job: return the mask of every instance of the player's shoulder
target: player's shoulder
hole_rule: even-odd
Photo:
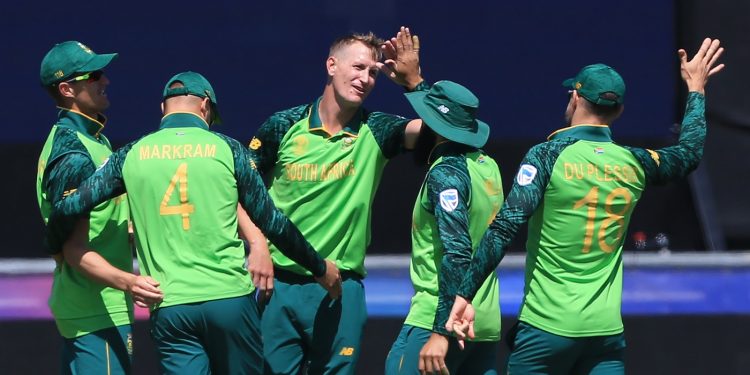
[[[367,124],[368,128],[373,128],[396,125],[403,125],[410,120],[402,116],[378,111],[370,111],[364,108],[362,110],[362,115],[363,123]]]
[[[303,104],[275,112],[266,119],[263,126],[290,126],[306,117],[307,116],[312,105],[310,102],[306,104]]]
[[[56,127],[53,134],[52,146],[48,160],[49,164],[58,159],[66,155],[72,155],[77,154],[78,156],[85,157],[90,159],[91,157],[86,147],[80,139],[76,130],[65,127]]]

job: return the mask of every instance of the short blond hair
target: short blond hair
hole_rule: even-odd
[[[366,34],[353,33],[338,38],[330,45],[329,56],[332,56],[342,48],[358,42],[363,44],[371,49],[373,56],[376,61],[380,60],[382,56],[381,50],[381,46],[384,42],[384,40],[378,37],[373,32],[369,32]]]

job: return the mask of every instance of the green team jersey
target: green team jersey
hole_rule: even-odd
[[[415,292],[405,324],[411,325],[448,335],[445,325],[463,275],[467,272],[473,252],[478,246],[482,236],[502,204],[503,196],[500,172],[494,160],[479,150],[450,141],[436,147],[432,154],[440,157],[433,163],[421,188],[413,210],[412,239],[412,257],[410,267],[411,279]],[[498,282],[494,272],[484,280],[473,302],[476,311],[475,332],[475,341],[500,341],[500,317]]]
[[[319,99],[311,104],[299,106],[273,114],[260,128],[249,145],[261,174],[267,174],[270,180],[269,192],[277,205],[298,227],[324,258],[335,261],[341,271],[349,270],[365,276],[364,258],[370,239],[371,205],[386,162],[403,150],[404,129],[409,120],[402,117],[360,109],[341,132],[334,134],[326,133],[318,113]],[[270,246],[275,267],[304,274],[302,269],[278,251],[278,247]]]
[[[566,128],[552,134],[549,141],[533,147],[525,157],[507,200],[485,235],[458,294],[469,298],[474,295],[485,275],[493,271],[504,255],[505,248],[515,235],[520,225],[529,219],[524,296],[519,319],[545,331],[568,337],[596,336],[617,334],[623,331],[621,316],[622,284],[622,246],[632,212],[646,185],[662,183],[685,176],[698,165],[702,156],[706,131],[704,95],[693,92],[689,94],[678,145],[654,150],[617,145],[612,141],[609,127],[601,125],[581,125]]]
[[[318,276],[325,274],[325,263],[289,220],[275,208],[250,158],[249,153],[239,142],[221,134],[209,131],[205,121],[193,113],[171,113],[162,119],[160,129],[120,149],[89,179],[82,183],[77,191],[56,205],[56,211],[68,215],[84,212],[98,202],[128,190],[138,248],[138,257],[142,272],[159,281],[164,295],[164,301],[155,308],[241,296],[251,293],[253,289],[248,272],[244,266],[244,247],[238,235],[236,210],[239,200],[261,230],[293,259]]]
[[[46,225],[55,204],[72,191],[112,154],[110,142],[100,133],[104,126],[104,117],[96,120],[77,112],[61,109],[56,123],[52,128],[39,157],[36,184],[38,203]],[[63,261],[55,266],[50,297],[48,302],[61,335],[67,338],[73,338],[106,328],[133,323],[133,309],[131,297],[124,292],[93,281]],[[98,205],[91,211],[89,219],[89,248],[94,250],[115,267],[132,273],[132,256],[128,243],[128,206],[124,196],[119,196]],[[78,218],[73,216],[61,224],[65,232],[72,230]]]

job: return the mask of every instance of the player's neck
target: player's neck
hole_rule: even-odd
[[[342,130],[351,119],[352,119],[359,109],[359,106],[348,105],[337,98],[329,84],[324,92],[322,98],[319,103],[318,114],[325,130],[331,134],[335,134]]]

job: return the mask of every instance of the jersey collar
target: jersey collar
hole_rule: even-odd
[[[322,95],[312,104],[308,118],[309,118],[309,132],[318,131],[332,136],[334,135],[328,133],[323,126],[322,120],[320,119],[318,110]],[[352,118],[342,130],[342,133],[346,135],[356,137],[358,134],[364,115],[364,110],[361,106]]]
[[[477,148],[459,143],[450,141],[445,141],[445,142],[437,144],[433,149],[428,157],[428,164],[430,165],[441,157],[449,155],[456,155],[468,153],[472,152],[477,151]]]
[[[601,142],[612,142],[611,131],[608,125],[581,124],[560,129],[550,134],[547,139],[549,140],[567,138],[572,138],[590,141]]]
[[[159,129],[171,128],[175,128],[196,127],[208,130],[209,127],[205,120],[200,117],[196,114],[188,112],[173,112],[163,116]]]
[[[58,116],[57,126],[61,126],[70,128],[98,140],[101,132],[102,131],[107,120],[103,114],[99,114],[97,119],[92,118],[82,113],[67,108],[57,107],[60,109]]]

